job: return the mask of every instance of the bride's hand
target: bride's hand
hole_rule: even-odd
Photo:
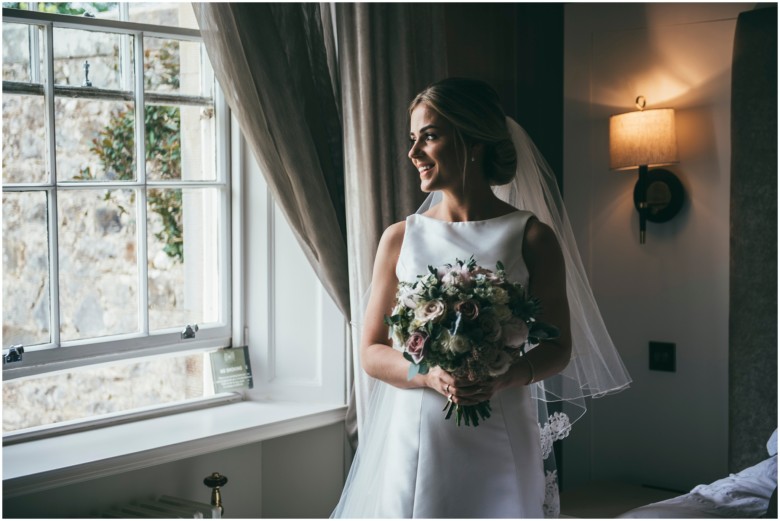
[[[452,401],[460,405],[475,405],[489,400],[497,392],[501,389],[506,386],[501,377],[481,381],[473,382],[464,382],[454,389]]]
[[[425,376],[425,385],[429,388],[439,393],[448,398],[455,394],[461,382],[448,372],[437,366],[431,368]]]
[[[464,405],[474,405],[489,400],[497,391],[506,386],[501,377],[479,382],[471,382],[465,379],[459,379],[439,367],[432,367],[427,374],[425,382],[427,386],[457,404]]]
[[[506,372],[496,377],[464,385],[458,386],[454,393],[453,402],[465,405],[471,405],[488,400],[503,388],[526,385],[532,382],[533,375],[530,371],[530,363],[523,363],[522,361],[512,365]]]

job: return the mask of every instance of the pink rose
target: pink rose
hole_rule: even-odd
[[[503,344],[509,347],[519,348],[527,341],[529,330],[527,324],[523,321],[513,316],[510,320],[503,324]]]
[[[457,266],[457,265],[450,268],[443,267],[438,269],[438,275],[443,285],[448,286],[466,286],[470,284],[472,280],[472,276],[467,266]]]
[[[475,319],[479,316],[479,308],[476,302],[472,300],[467,300],[465,301],[461,301],[455,304],[455,310],[460,313],[462,318],[466,320],[471,321]]]
[[[415,363],[418,364],[424,359],[426,345],[428,340],[428,336],[425,332],[415,331],[409,338],[406,343],[406,350],[410,355]]]

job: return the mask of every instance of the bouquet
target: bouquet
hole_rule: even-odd
[[[399,282],[395,305],[390,316],[384,316],[393,341],[404,348],[403,356],[411,362],[407,378],[411,379],[417,374],[426,374],[431,367],[438,366],[457,377],[473,382],[482,381],[502,375],[531,348],[539,344],[542,340],[556,338],[559,333],[556,327],[535,320],[540,310],[540,302],[528,294],[523,286],[507,280],[503,264],[499,261],[494,272],[478,265],[472,256],[468,261],[457,261],[437,268],[428,265],[429,274],[418,275],[416,282]],[[455,413],[457,424],[478,425],[480,419],[489,418],[491,409],[488,400],[475,405],[457,405],[449,399],[444,409],[448,420]]]

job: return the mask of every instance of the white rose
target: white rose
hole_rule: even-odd
[[[446,309],[444,302],[438,299],[420,303],[415,311],[415,318],[422,323],[431,322],[429,321],[438,322],[442,318]]]
[[[493,350],[484,361],[489,375],[493,377],[499,376],[505,373],[509,368],[512,362],[512,357],[501,349]]]
[[[509,302],[509,297],[508,293],[505,289],[498,287],[494,287],[489,297],[490,301],[495,304],[505,304]]]
[[[446,347],[453,353],[458,354],[468,352],[471,348],[471,344],[468,338],[462,335],[452,335]]]
[[[495,315],[499,322],[503,323],[509,321],[512,317],[512,313],[509,307],[505,305],[497,305],[492,308]]]
[[[515,317],[502,324],[503,344],[509,347],[519,348],[527,341],[529,330],[525,322]]]
[[[408,286],[403,286],[399,289],[398,296],[399,303],[409,308],[413,309],[416,307],[419,300],[419,291],[415,288]]]
[[[492,313],[487,314],[483,314],[479,316],[479,324],[484,334],[485,340],[492,343],[498,341],[502,335],[502,328],[496,315]]]

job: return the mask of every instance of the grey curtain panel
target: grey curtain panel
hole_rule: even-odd
[[[319,4],[217,3],[195,3],[195,12],[208,54],[227,101],[267,181],[270,190],[286,217],[304,252],[319,278],[344,315],[349,318],[349,291],[341,127],[334,88],[329,70]]]
[[[359,405],[367,400],[371,380],[360,370],[358,345],[363,311],[378,242],[384,228],[414,212],[425,197],[419,190],[419,176],[407,158],[409,130],[407,107],[413,96],[428,84],[446,76],[447,66],[443,4],[306,4],[204,3],[194,4],[199,26],[218,80],[276,200],[281,207],[317,275],[351,323],[354,388],[347,425],[355,442]]]
[[[777,185],[778,181],[777,128],[777,5],[740,13],[737,23],[734,44],[732,72],[731,130],[730,276],[729,365],[729,471],[737,472],[766,458],[766,441],[777,426],[777,361],[778,349],[777,326]]]
[[[362,418],[372,382],[359,367],[359,343],[363,312],[378,243],[384,228],[416,211],[424,198],[419,187],[419,175],[407,158],[409,129],[408,106],[413,96],[431,82],[445,77],[447,69],[443,6],[439,4],[372,4],[338,3],[333,6],[335,13],[341,100],[345,147],[345,177],[353,348],[354,388],[357,401],[351,401],[347,424],[354,442],[356,421]]]

